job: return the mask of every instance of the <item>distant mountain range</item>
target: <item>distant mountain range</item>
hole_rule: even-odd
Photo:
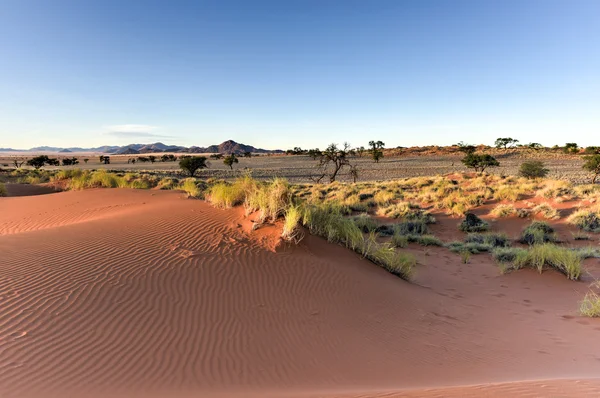
[[[133,144],[122,146],[103,146],[90,148],[72,147],[66,148],[45,146],[35,147],[28,150],[8,148],[0,148],[0,152],[57,152],[61,153],[78,152],[94,152],[112,154],[129,154],[133,155],[138,154],[156,153],[165,152],[188,153],[204,153],[243,154],[244,152],[261,153],[283,153],[283,150],[269,150],[258,148],[248,145],[238,143],[232,140],[228,140],[218,145],[211,145],[207,147],[201,147],[193,146],[189,147],[170,145],[166,145],[159,142],[151,144]]]

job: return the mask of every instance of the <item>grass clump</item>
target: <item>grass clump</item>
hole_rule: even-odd
[[[526,244],[531,245],[540,244],[557,241],[556,235],[554,229],[548,223],[541,221],[534,221],[523,231],[520,238],[520,242]]]
[[[245,193],[243,187],[238,184],[231,184],[224,182],[220,182],[210,188],[206,196],[210,203],[217,207],[227,208],[242,204],[245,198]]]
[[[496,262],[503,264],[511,263],[515,261],[519,256],[525,255],[526,249],[519,248],[503,247],[497,247],[492,252],[492,256]]]
[[[574,225],[583,230],[588,232],[599,233],[600,231],[600,208],[598,207],[591,209],[581,209],[573,213],[572,215],[568,217],[567,222]]]
[[[370,233],[377,230],[378,226],[379,226],[377,222],[371,218],[368,214],[361,214],[357,216],[353,218],[353,219],[355,223],[362,232],[366,233]]]
[[[429,229],[426,222],[419,220],[408,220],[395,224],[393,228],[395,234],[404,235],[424,235],[428,233]]]
[[[0,197],[6,197],[8,194],[6,188],[4,184],[0,182]]]
[[[301,220],[302,216],[302,210],[300,206],[291,206],[286,209],[284,219],[282,234],[282,238],[287,241],[292,242],[299,242],[302,238],[302,233],[299,224]]]
[[[543,203],[534,207],[531,211],[534,214],[541,214],[544,218],[549,219],[556,219],[560,218],[560,213],[559,211],[548,204],[544,203]]]
[[[202,197],[203,191],[198,185],[195,179],[196,178],[186,178],[180,185],[180,189],[186,192],[189,198],[190,197],[197,198]],[[165,188],[160,188],[163,189]]]
[[[179,181],[175,178],[165,177],[158,181],[157,188],[161,190],[172,190],[177,189],[179,185]]]
[[[591,317],[600,317],[600,296],[595,292],[591,291],[586,294],[584,298],[581,302],[579,311],[582,316]]]
[[[248,214],[259,210],[259,223],[270,221],[274,221],[283,216],[286,210],[292,204],[293,194],[289,184],[286,180],[279,178],[274,179],[272,182],[265,184],[259,184],[250,178],[246,177],[236,181],[235,185],[245,195],[244,202],[245,207]]]
[[[459,225],[459,229],[464,232],[483,232],[489,230],[489,224],[481,219],[473,213],[466,213],[465,218]]]
[[[415,243],[419,244],[423,246],[444,246],[444,243],[440,239],[433,235],[425,235],[411,234],[403,235],[396,233],[392,236],[391,242],[393,246],[398,247],[404,248],[410,243]]]
[[[545,268],[553,268],[566,275],[569,280],[579,280],[582,270],[581,264],[582,260],[581,256],[576,252],[572,250],[552,244],[547,243],[535,245],[522,252],[518,252],[513,261],[505,265],[504,271],[518,270],[525,267],[536,269],[541,273]]]
[[[491,216],[498,218],[503,218],[508,217],[516,213],[516,210],[513,204],[498,204],[490,213]]]

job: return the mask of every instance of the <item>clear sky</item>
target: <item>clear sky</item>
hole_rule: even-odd
[[[487,0],[339,1],[317,0],[238,1],[68,0],[0,0],[0,147],[67,146],[161,142],[171,144],[204,146],[230,139],[265,148],[324,147],[331,142],[365,145],[371,138],[384,141],[388,147],[465,142],[491,144],[499,135],[551,145],[574,141],[582,145],[600,145],[600,0]]]

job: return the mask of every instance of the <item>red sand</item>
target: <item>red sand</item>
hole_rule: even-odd
[[[248,235],[238,210],[218,210],[201,201],[185,199],[177,192],[106,189],[0,199],[0,395],[4,397],[99,396],[335,397],[592,396],[600,395],[600,348],[600,320],[577,317],[577,305],[587,289],[587,282],[571,282],[557,273],[526,271],[501,276],[488,255],[473,256],[470,264],[461,264],[460,257],[444,249],[411,248],[420,261],[413,284],[407,283],[345,249],[309,235],[299,246],[282,245],[274,252],[264,234]]]

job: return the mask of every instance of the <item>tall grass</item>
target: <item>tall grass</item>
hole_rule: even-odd
[[[197,198],[202,197],[203,193],[202,189],[199,187],[195,179],[196,178],[186,178],[180,185],[180,189],[186,192],[189,198],[190,197]]]
[[[8,194],[6,188],[4,184],[0,182],[0,197],[6,197]]]
[[[287,241],[296,242],[301,241],[302,236],[299,224],[301,220],[302,216],[302,210],[300,206],[291,206],[286,209],[284,219],[282,234],[282,238]]]
[[[217,207],[224,208],[229,208],[243,203],[245,198],[246,193],[242,185],[234,183],[219,182],[211,187],[208,191],[206,197],[210,203]]]
[[[591,317],[600,317],[600,295],[592,291],[591,291],[586,294],[584,298],[580,304],[580,314],[584,316]]]
[[[578,253],[572,250],[552,244],[547,243],[532,246],[527,250],[517,251],[509,264],[505,264],[505,271],[516,270],[526,267],[536,269],[540,273],[547,268],[553,268],[566,275],[568,279],[575,280],[579,280],[582,270],[582,258]],[[499,253],[494,257],[499,258]]]
[[[590,209],[581,209],[575,212],[570,216],[568,217],[567,222],[571,224],[575,225],[579,228],[585,231],[591,232],[598,233],[600,232],[600,206],[595,207]]]

